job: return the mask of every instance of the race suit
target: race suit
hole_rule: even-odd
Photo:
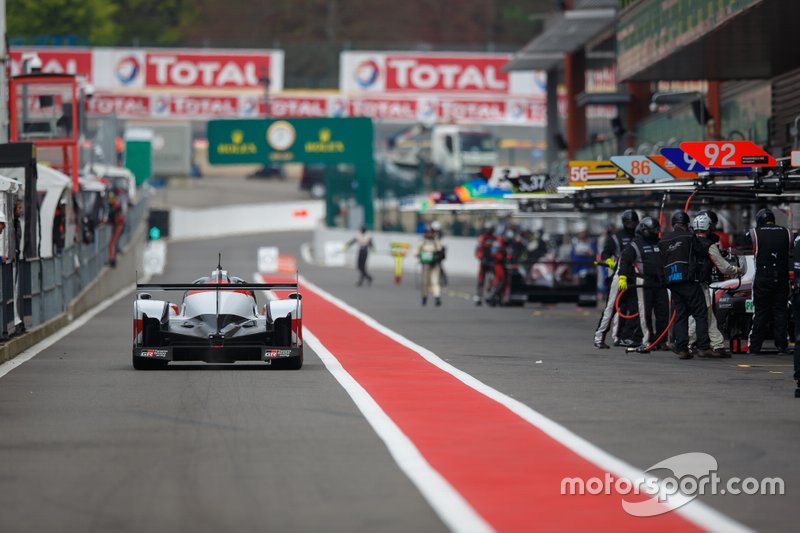
[[[623,339],[634,341],[637,336],[637,319],[621,319],[616,312],[615,305],[618,292],[618,268],[609,269],[610,280],[607,301],[595,332],[594,340],[596,344],[604,342],[607,332],[611,329],[614,342]],[[606,239],[601,255],[601,262],[605,263],[610,257],[617,264],[622,252],[634,237],[634,231],[623,228],[611,235]],[[635,291],[628,291],[620,298],[620,308],[626,316],[633,314],[637,305],[635,300],[636,296]]]
[[[635,290],[637,294],[638,310],[638,317],[643,336],[641,345],[646,347],[667,329],[669,321],[669,298],[668,293],[663,283],[663,264],[657,240],[650,241],[638,236],[623,250],[620,260],[619,269],[620,275],[625,275],[630,282],[636,279],[635,288],[631,284],[629,290]]]
[[[772,224],[751,230],[756,270],[753,282],[753,314],[751,330],[749,336],[749,349],[751,353],[759,353],[762,347],[767,321],[772,321],[775,346],[781,351],[786,351],[788,344],[787,332],[788,320],[789,277],[788,272],[792,245],[791,234],[787,228]]]
[[[502,301],[507,282],[507,268],[509,256],[509,251],[506,239],[501,236],[494,240],[491,250],[491,259],[494,278],[490,290],[489,302],[495,306],[503,302]]]
[[[721,276],[730,278],[736,276],[738,272],[737,266],[729,262],[723,257],[718,245],[711,237],[697,237],[703,249],[707,251],[708,261],[703,268],[701,281],[706,303],[708,318],[708,331],[712,349],[719,350],[725,348],[725,340],[718,327],[716,317],[713,308],[713,294],[710,288],[710,282],[715,277],[712,273],[717,272]],[[693,319],[689,320],[689,341],[691,345],[696,339],[696,325]]]
[[[492,246],[496,238],[494,234],[490,233],[485,233],[479,236],[475,255],[479,262],[479,268],[477,286],[477,290],[475,298],[477,302],[482,302],[484,297],[485,284],[486,280],[486,275],[490,270],[492,266],[491,254]]]
[[[701,284],[697,279],[697,273],[705,258],[699,242],[693,233],[688,230],[675,229],[662,237],[659,246],[662,257],[665,281],[671,293],[672,303],[676,316],[672,329],[674,337],[675,349],[677,353],[688,352],[688,320],[691,315],[696,320],[697,340],[697,349],[706,350],[710,348],[706,302]]]
[[[438,300],[441,296],[440,281],[440,267],[443,251],[443,247],[440,241],[436,238],[426,238],[421,243],[417,251],[417,256],[422,267],[422,297],[424,302],[430,294]]]

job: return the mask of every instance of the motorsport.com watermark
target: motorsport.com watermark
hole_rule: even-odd
[[[717,473],[718,463],[714,457],[705,453],[693,452],[671,457],[652,466],[646,470],[644,476],[634,479],[616,476],[606,472],[603,478],[595,477],[588,478],[572,477],[563,478],[561,482],[561,495],[622,495],[622,507],[630,515],[643,517],[654,516],[666,513],[685,505],[700,495],[712,494],[755,495],[783,495],[785,491],[785,481],[779,477],[766,477],[761,479],[732,477],[723,481]],[[656,477],[647,472],[668,470],[673,474]]]

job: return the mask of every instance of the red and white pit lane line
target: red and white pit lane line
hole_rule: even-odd
[[[623,510],[620,494],[582,495],[561,495],[563,478],[604,479],[607,473],[632,480],[644,478],[645,473],[612,456],[529,407],[493,389],[302,278],[304,339],[345,389],[388,448],[396,463],[418,488],[443,521],[454,531],[591,530],[691,530],[748,531],[744,527],[696,500],[672,512],[645,518],[632,516]]]

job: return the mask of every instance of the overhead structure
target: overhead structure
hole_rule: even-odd
[[[545,30],[514,55],[504,69],[510,72],[521,70],[543,70],[547,72],[547,162],[552,165],[558,158],[558,150],[565,149],[571,158],[585,141],[587,131],[585,105],[599,105],[582,95],[586,94],[586,70],[611,65],[615,56],[612,39],[615,27],[616,0],[576,0],[570,3],[572,8],[549,20]],[[558,88],[562,70],[566,96],[566,136],[559,131]],[[610,105],[621,105],[627,103],[629,97],[623,93],[610,98],[614,102]],[[600,105],[609,105],[604,101]]]
[[[796,52],[800,47],[800,34],[796,28],[800,13],[800,2],[781,0],[731,0],[724,2],[692,2],[681,0],[672,2],[654,1],[635,2],[620,12],[617,32],[618,48],[618,73],[621,81],[680,80],[697,80],[768,79],[800,66],[800,57]]]

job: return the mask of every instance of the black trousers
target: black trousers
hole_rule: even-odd
[[[633,318],[627,319],[619,316],[619,325],[617,334],[619,339],[631,340],[636,342],[640,342],[643,335],[638,318]],[[637,313],[639,305],[636,288],[632,286],[620,297],[619,308],[623,315],[630,316]],[[631,286],[636,281],[631,280]]]
[[[366,269],[368,254],[367,248],[363,248],[359,250],[357,262],[357,267],[359,272],[359,276],[358,285],[362,285],[365,279],[370,283],[372,282],[372,278],[369,274]]]
[[[701,284],[696,282],[688,282],[668,286],[672,296],[672,304],[676,314],[675,322],[673,328],[675,351],[679,352],[688,351],[688,322],[689,316],[694,317],[696,324],[697,348],[702,350],[710,348],[710,339],[708,333],[708,326],[706,302]]]
[[[640,321],[640,326],[643,332],[642,343],[651,343],[666,330],[668,325],[670,316],[669,297],[667,290],[662,287],[647,286],[638,288]],[[666,335],[661,340],[659,344],[666,342]]]
[[[764,339],[767,323],[771,318],[773,329],[774,342],[777,348],[784,351],[788,345],[787,331],[788,325],[788,312],[787,305],[789,297],[788,279],[758,277],[754,279],[753,290],[753,299],[754,311],[749,339],[749,347],[751,352],[760,352]]]

